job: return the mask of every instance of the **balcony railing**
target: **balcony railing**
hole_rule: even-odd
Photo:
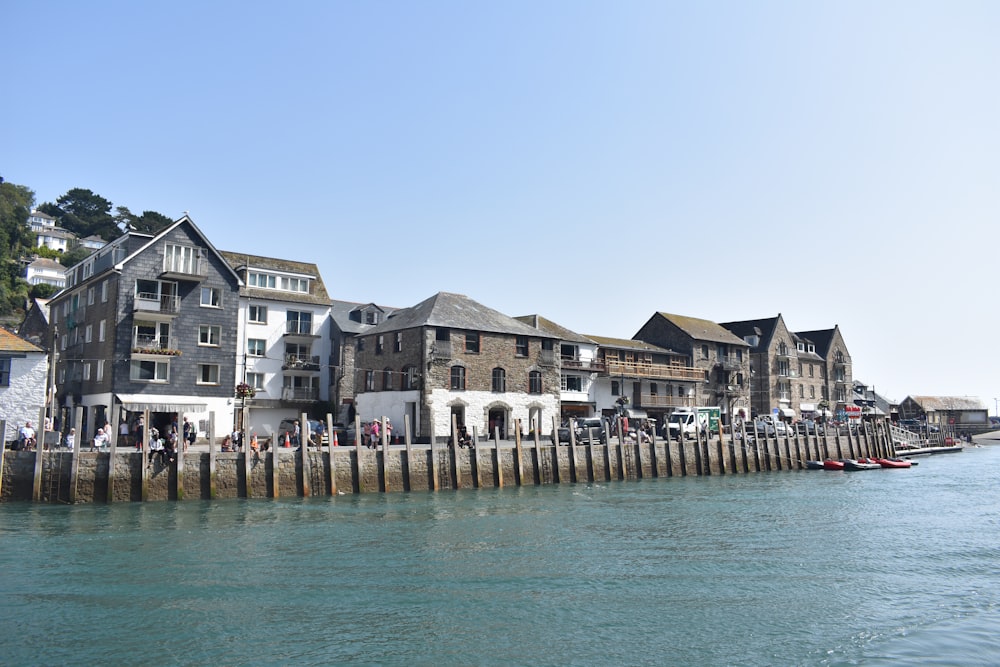
[[[166,295],[161,295],[154,293],[137,293],[135,297],[133,311],[138,312],[158,313],[175,315],[179,312],[180,298],[176,296]]]
[[[310,336],[314,336],[311,322],[293,321],[286,321],[285,334],[287,335]]]
[[[727,357],[723,357],[718,360],[717,365],[720,366],[723,370],[730,371],[739,371],[742,367],[742,362],[734,358]]]
[[[603,360],[591,359],[582,359],[570,357],[561,357],[561,363],[563,370],[576,370],[594,372],[603,372],[607,369]]]
[[[317,388],[289,387],[282,387],[281,399],[285,401],[294,401],[298,402],[315,401],[319,399],[319,391]]]
[[[292,355],[285,355],[282,368],[284,370],[320,371],[320,360],[319,356],[314,356]]]
[[[177,348],[175,339],[167,336],[145,335],[135,334],[133,338],[132,347],[134,352],[148,352],[155,353],[170,350],[176,350]]]
[[[200,281],[206,277],[208,262],[202,260],[202,258],[195,258],[185,261],[165,261],[163,269],[160,275],[161,278],[171,278],[175,279]]]
[[[660,394],[653,394],[643,393],[640,397],[641,405],[636,407],[648,408],[651,407],[683,407],[691,405],[693,399],[688,397],[682,397]]]
[[[676,365],[639,362],[630,362],[611,359],[605,359],[606,371],[610,377],[622,376],[684,381],[704,381],[704,370]]]

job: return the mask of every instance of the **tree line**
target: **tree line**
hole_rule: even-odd
[[[173,222],[169,217],[148,209],[138,216],[124,206],[115,207],[112,202],[88,189],[72,188],[54,202],[45,202],[35,207],[35,193],[27,186],[5,182],[0,177],[0,318],[15,319],[22,315],[29,297],[48,297],[57,290],[48,285],[29,286],[23,275],[25,266],[36,256],[54,259],[69,268],[90,254],[90,250],[78,244],[71,244],[65,253],[36,245],[36,237],[30,230],[28,219],[32,210],[37,210],[55,219],[55,224],[81,238],[96,236],[109,243],[129,230],[154,234]]]

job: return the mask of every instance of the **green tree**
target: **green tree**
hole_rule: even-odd
[[[110,201],[88,189],[74,188],[56,200],[56,204],[45,203],[40,206],[40,210],[56,218],[59,226],[71,231],[81,238],[96,235],[107,241],[113,240],[122,234],[111,212],[113,205]]]
[[[60,260],[63,265],[69,268],[75,265],[84,259],[92,253],[92,250],[81,245],[77,245],[63,254]]]
[[[127,231],[130,230],[145,233],[155,234],[173,223],[171,219],[164,215],[154,211],[144,211],[140,216],[136,216],[126,206],[117,206],[115,219],[120,228]]]
[[[52,285],[43,283],[40,283],[35,285],[31,286],[28,295],[31,298],[41,298],[46,299],[50,297],[58,291],[58,288]]]
[[[21,276],[22,267],[21,258],[31,250],[33,238],[27,223],[28,217],[34,203],[34,193],[28,187],[0,181],[0,316],[8,316],[22,309],[28,292],[28,286]]]

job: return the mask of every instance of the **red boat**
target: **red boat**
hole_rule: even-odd
[[[913,465],[911,461],[896,458],[896,459],[879,458],[874,460],[883,468],[909,468]]]
[[[826,470],[844,470],[844,462],[830,459],[823,460],[823,468]]]

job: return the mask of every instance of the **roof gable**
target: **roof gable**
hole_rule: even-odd
[[[414,306],[396,311],[389,316],[386,321],[372,328],[369,333],[382,333],[421,327],[437,327],[514,335],[525,335],[544,338],[557,338],[552,335],[528,325],[500,312],[487,307],[463,295],[444,292],[440,292]]]
[[[45,351],[37,346],[4,328],[0,327],[0,352],[30,353],[33,352],[41,353]]]
[[[658,312],[654,317],[660,317],[668,321],[688,336],[694,340],[721,343],[749,347],[746,342],[721,325],[708,320],[662,312]]]

